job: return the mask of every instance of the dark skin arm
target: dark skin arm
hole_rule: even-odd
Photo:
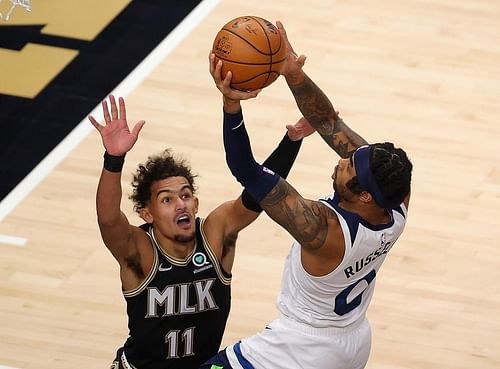
[[[269,216],[287,230],[302,246],[313,250],[321,248],[325,242],[328,234],[328,223],[329,211],[322,205],[318,202],[303,198],[288,182],[281,178],[277,184],[267,196],[259,203]]]
[[[120,274],[123,288],[129,290],[135,288],[141,283],[152,264],[153,256],[149,241],[145,233],[137,227],[131,225],[120,207],[122,195],[121,180],[121,173],[109,171],[103,168],[99,181],[96,197],[96,207],[99,226],[102,238],[106,246],[118,262],[120,266]],[[139,120],[130,131],[127,119],[124,98],[119,98],[118,105],[112,94],[109,98],[109,105],[105,99],[102,104],[104,123],[100,124],[94,117],[89,116],[90,123],[94,126],[101,136],[104,148],[111,155],[120,156],[125,154],[132,149],[145,122]]]
[[[296,85],[289,85],[298,106],[304,116],[317,131],[328,145],[342,158],[346,158],[359,147],[367,144],[367,141],[349,127],[338,114],[330,101],[317,85],[304,73],[304,78],[302,82]]]
[[[300,111],[314,129],[321,135],[324,140],[340,157],[345,158],[349,157],[356,149],[368,143],[364,138],[350,128],[342,119],[334,108],[331,102],[323,92],[305,73],[301,68],[305,65],[306,55],[298,55],[293,49],[287,37],[287,35],[282,23],[278,21],[277,26],[282,37],[282,42],[287,46],[287,59],[281,71],[281,73],[285,78]],[[409,206],[410,193],[404,200],[405,207]]]
[[[303,198],[288,182],[281,178],[275,187],[260,203],[262,207],[271,218],[287,230],[302,247],[302,264],[306,271],[312,275],[319,276],[326,275],[339,265],[342,260],[344,253],[343,232],[336,214],[320,202]]]
[[[303,198],[286,180],[280,178],[278,182],[268,195],[259,203],[266,213],[275,221],[286,229],[302,246],[308,252],[303,255],[303,265],[309,273],[316,275],[323,275],[331,271],[343,259],[343,242],[333,242],[333,240],[343,240],[342,232],[335,214],[319,202]],[[221,73],[222,62],[215,63],[215,58],[211,54],[210,59],[212,64],[211,73],[217,88],[222,92],[224,112],[235,113],[241,110],[240,101],[255,97],[259,91],[248,93],[234,90],[230,87],[231,73],[229,71],[223,80]]]
[[[306,75],[302,69],[306,59],[304,55],[298,56],[290,45],[283,25],[278,21],[277,26],[281,33],[284,44],[287,45],[288,53],[287,59],[280,73],[285,76],[288,85],[293,94],[298,107],[303,115],[331,148],[342,158],[346,158],[359,147],[367,144],[367,141],[345,124],[333,107],[332,103],[319,87]]]

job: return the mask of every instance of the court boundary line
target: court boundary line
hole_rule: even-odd
[[[18,237],[0,234],[0,244],[7,244],[9,245],[22,247],[26,245],[28,239],[24,238]],[[2,369],[1,367],[0,365],[0,369]]]
[[[143,81],[153,70],[156,66],[170,54],[213,9],[218,5],[221,0],[202,0],[163,40],[156,48],[152,50],[140,64],[121,82],[113,89],[112,94],[125,97]],[[63,161],[72,150],[94,129],[89,122],[86,117],[15,187],[8,194],[0,203],[0,222],[2,222],[41,182],[59,163]],[[98,119],[102,118],[102,114],[100,111],[100,104],[99,104],[89,113]]]

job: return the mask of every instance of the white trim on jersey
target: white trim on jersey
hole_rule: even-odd
[[[149,232],[146,232],[150,240],[151,247],[152,247],[154,256],[153,263],[152,267],[149,273],[141,284],[140,284],[135,288],[131,290],[123,290],[122,292],[124,297],[127,298],[133,297],[139,295],[149,284],[153,280],[157,273],[159,265],[159,259],[157,245],[155,241]],[[152,232],[152,226],[151,229]]]

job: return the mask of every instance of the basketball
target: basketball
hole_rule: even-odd
[[[223,79],[228,71],[232,72],[231,88],[246,91],[264,88],[274,82],[280,74],[280,70],[286,58],[286,48],[282,41],[279,30],[270,22],[262,18],[254,16],[243,16],[234,19],[225,24],[215,37],[212,50],[218,59],[223,60],[222,75]]]

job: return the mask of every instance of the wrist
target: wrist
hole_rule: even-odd
[[[238,112],[241,111],[241,107],[240,100],[235,100],[228,98],[225,95],[223,98],[223,107],[225,112],[233,114]]]
[[[298,138],[296,137],[291,136],[291,134],[288,130],[285,134],[285,138],[284,136],[283,141],[285,141],[291,143],[302,143],[303,139],[303,137]]]
[[[104,156],[104,161],[103,165],[104,169],[108,170],[108,171],[117,173],[122,171],[123,166],[124,164],[125,154],[118,156],[109,154],[106,150]]]
[[[302,84],[304,82],[305,78],[305,74],[301,68],[299,71],[285,76],[285,78],[287,83],[290,87]]]

